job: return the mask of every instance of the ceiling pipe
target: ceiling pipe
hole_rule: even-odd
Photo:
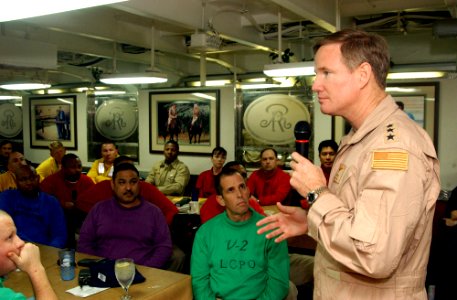
[[[277,61],[281,63],[283,62],[282,57],[282,15],[280,9],[278,11],[278,56]]]

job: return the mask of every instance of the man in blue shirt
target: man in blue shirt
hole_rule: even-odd
[[[29,165],[20,165],[15,171],[17,190],[9,190],[5,191],[0,194],[0,209],[4,210],[12,217],[17,227],[18,235],[24,240],[61,248],[65,247],[67,236],[65,219],[62,208],[56,198],[39,190],[39,177],[33,167]]]

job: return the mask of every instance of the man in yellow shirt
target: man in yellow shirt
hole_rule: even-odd
[[[9,189],[15,189],[17,188],[16,183],[14,172],[19,165],[26,165],[27,163],[22,153],[15,151],[10,153],[8,161],[8,170],[6,173],[0,174],[0,192],[2,192]]]
[[[66,149],[60,141],[53,141],[49,146],[50,153],[50,157],[41,163],[36,169],[37,174],[40,176],[40,182],[44,180],[47,177],[53,174],[58,172],[61,168],[61,162],[62,158],[66,153]]]
[[[116,145],[112,142],[104,142],[101,146],[101,152],[102,158],[95,160],[91,167],[91,168],[87,174],[92,180],[96,183],[100,182],[104,180],[111,180],[113,172],[113,167],[114,169],[113,163],[115,159],[118,155],[118,150]]]

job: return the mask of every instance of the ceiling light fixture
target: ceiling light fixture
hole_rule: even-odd
[[[283,63],[269,64],[264,66],[263,73],[270,77],[275,77],[298,76],[309,76],[315,74],[314,67],[314,61],[308,61],[306,62],[301,62]]]
[[[167,82],[167,75],[157,71],[154,64],[155,60],[155,45],[154,41],[155,39],[156,31],[154,25],[151,28],[151,43],[150,56],[151,62],[150,67],[145,72],[135,73],[130,73],[120,74],[116,72],[117,66],[117,47],[116,42],[113,46],[114,53],[113,58],[113,66],[114,74],[101,74],[100,79],[101,82],[107,84],[146,84],[163,83]]]
[[[223,86],[231,84],[231,80],[226,79],[222,79],[220,80],[207,80],[205,81],[205,85],[206,87]],[[190,85],[194,87],[199,87],[201,86],[201,82],[199,81],[192,81],[194,82],[190,82]]]
[[[156,72],[141,72],[143,73],[138,73],[116,74],[102,74],[100,78],[100,82],[107,84],[145,84],[162,83],[167,82],[167,76],[164,74]]]
[[[51,85],[49,84],[33,82],[30,82],[26,83],[14,83],[4,84],[0,85],[0,88],[8,90],[29,90],[46,89],[51,87]]]
[[[281,85],[270,83],[259,83],[257,84],[241,84],[240,87],[242,90],[257,89],[262,89],[275,88],[279,88],[280,86]]]
[[[196,92],[198,93],[192,93],[193,96],[194,94],[194,96],[210,100],[214,100],[213,101],[217,99],[213,96],[203,93]]]
[[[122,95],[127,93],[124,91],[105,90],[101,90],[103,91],[93,91],[93,93],[95,96],[99,96],[114,95]]]
[[[91,7],[127,1],[128,0],[78,0],[66,1],[44,0],[40,1],[32,0],[17,0],[15,1],[11,1],[0,10],[0,22],[3,22],[28,18],[58,13]]]
[[[0,100],[21,100],[22,98],[21,96],[5,95],[0,95]]]
[[[417,79],[436,78],[440,78],[444,76],[446,72],[436,72],[430,71],[428,72],[405,72],[389,73],[387,77],[387,79]]]

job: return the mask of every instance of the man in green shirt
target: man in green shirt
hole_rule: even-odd
[[[3,285],[5,275],[18,268],[25,272],[29,276],[34,292],[36,300],[58,300],[50,284],[42,264],[41,265],[39,247],[30,243],[25,243],[16,235],[16,228],[12,219],[6,212],[0,210],[0,299],[5,300],[21,300],[26,298],[23,294],[17,293]]]
[[[275,243],[267,239],[262,240],[263,236],[256,235],[256,222],[264,217],[248,207],[250,192],[241,174],[236,170],[225,168],[216,178],[217,200],[219,204],[225,207],[225,212],[218,215],[201,226],[197,233],[194,241],[191,262],[191,270],[193,291],[195,300],[204,299],[268,299],[277,300],[287,298],[289,287],[289,261],[286,243]]]

